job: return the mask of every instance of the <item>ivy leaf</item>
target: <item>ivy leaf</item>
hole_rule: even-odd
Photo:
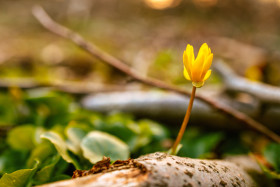
[[[67,147],[74,153],[78,155],[81,154],[81,150],[80,145],[82,141],[82,139],[86,136],[87,132],[86,133],[83,129],[75,127],[67,127],[65,131],[68,138],[69,139],[66,144],[67,144]]]
[[[70,154],[68,150],[67,145],[63,138],[58,134],[58,133],[50,131],[41,135],[41,139],[42,138],[49,140],[55,147],[57,151],[62,157],[65,161],[69,163],[73,163],[75,165],[76,169],[80,169],[80,167],[78,163],[75,158],[71,155]]]
[[[140,133],[147,133],[147,129],[149,134],[153,139],[160,140],[167,138],[168,136],[169,135],[167,130],[161,125],[151,120],[146,119],[138,122],[138,126],[139,126],[142,132]]]
[[[36,184],[42,184],[47,182],[50,181],[55,169],[56,164],[57,164],[61,157],[59,156],[61,155],[56,155],[53,159],[51,163],[43,167],[41,170],[37,171],[34,177],[34,179],[36,182]]]
[[[32,167],[32,166],[36,160],[40,161],[40,163],[44,163],[45,160],[52,155],[56,154],[56,151],[54,147],[50,142],[46,141],[43,142],[35,147],[31,152],[31,153],[27,161],[27,165],[28,167]]]
[[[12,99],[10,95],[8,95],[1,93],[0,96],[0,126],[9,126],[9,124],[15,124],[19,116],[16,109],[16,104],[13,99]]]
[[[84,157],[88,159],[91,163],[94,163],[100,160],[102,160],[103,156],[110,157],[112,161],[113,160],[117,160],[119,159],[123,160],[128,159],[129,155],[129,148],[127,144],[126,144],[121,140],[116,137],[106,133],[98,131],[92,131],[84,138],[82,142],[81,147],[82,148]]]
[[[266,147],[264,151],[264,155],[266,159],[273,167],[276,171],[276,172],[280,172],[280,156],[279,158],[280,152],[280,144],[274,143],[269,144],[267,147]]]
[[[31,181],[31,179],[35,173],[38,167],[39,163],[40,162],[37,162],[34,167],[35,168],[29,169],[24,169],[18,170],[9,174],[4,174],[2,178],[0,180],[0,186],[11,187],[18,187],[29,186]]]
[[[31,125],[22,125],[24,126],[19,126],[12,129],[8,134],[7,141],[8,143],[13,149],[23,151],[27,151],[33,149],[35,145],[34,146],[35,131],[35,127]]]
[[[19,169],[21,169],[25,167],[25,162],[28,157],[28,153],[27,152],[17,151],[12,149],[8,149],[4,151],[3,151],[0,156],[0,175],[4,174],[5,173],[10,173],[15,171]],[[33,166],[32,164],[31,167]]]

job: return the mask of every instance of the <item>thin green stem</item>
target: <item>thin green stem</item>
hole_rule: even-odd
[[[180,130],[178,134],[175,142],[172,148],[172,150],[171,154],[174,155],[176,152],[177,147],[179,144],[183,136],[187,125],[189,120],[193,104],[193,103],[195,96],[196,88],[197,87],[193,86],[191,95],[188,107],[182,124]]]

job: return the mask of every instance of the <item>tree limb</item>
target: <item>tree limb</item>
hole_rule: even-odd
[[[95,164],[91,170],[85,171],[75,170],[73,177],[77,179],[71,180],[67,180],[40,186],[43,187],[75,187],[73,186],[85,187],[89,186],[94,187],[107,186],[122,187],[126,186],[133,187],[139,186],[146,187],[150,186],[183,187],[213,186],[216,187],[220,186],[225,187],[225,186],[256,187],[265,185],[268,187],[269,181],[265,176],[256,162],[248,157],[242,156],[232,158],[228,161],[222,160],[213,160],[193,159],[169,155],[165,153],[152,153],[136,159],[131,159],[124,161],[116,161],[114,164],[110,165],[110,159],[105,157],[103,160]]]
[[[50,18],[43,8],[39,6],[35,6],[33,9],[33,14],[37,19],[45,28],[54,33],[64,38],[69,40],[86,51],[94,57],[108,64],[122,72],[130,76],[136,80],[148,85],[153,86],[175,92],[185,95],[189,96],[191,94],[185,90],[172,85],[167,84],[161,81],[156,79],[143,76],[136,71],[132,69],[126,64],[120,60],[114,57],[99,49],[99,48],[83,39],[82,37],[69,29],[57,23]],[[197,98],[207,103],[216,109],[223,112],[245,124],[255,130],[273,140],[273,141],[280,142],[280,137],[276,134],[264,126],[260,123],[240,112],[235,110],[229,106],[224,105],[213,99],[199,95],[195,98]]]
[[[245,78],[238,76],[228,65],[223,62],[219,60],[215,62],[214,68],[219,74],[222,77],[225,84],[224,84],[227,90],[237,92],[244,92],[249,94],[255,97],[264,103],[275,104],[280,104],[280,89],[279,87],[275,87],[270,85],[258,82],[251,81]]]

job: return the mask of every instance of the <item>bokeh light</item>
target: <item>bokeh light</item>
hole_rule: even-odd
[[[145,3],[150,7],[156,9],[164,9],[176,6],[177,5],[178,5],[181,0],[180,1],[176,0],[144,0]]]

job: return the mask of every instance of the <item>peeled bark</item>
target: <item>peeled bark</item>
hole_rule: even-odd
[[[44,185],[41,187],[72,187],[76,186],[83,187],[95,187],[106,186],[123,187],[127,186],[131,187],[138,186],[146,187],[151,186],[189,187],[210,186],[216,187],[220,186],[247,187],[254,187],[263,186],[259,180],[261,180],[267,186],[268,182],[258,165],[248,157],[234,157],[228,160],[208,160],[185,158],[176,156],[172,156],[165,153],[152,153],[136,159],[131,159],[124,161],[118,161],[111,165],[110,164],[110,159],[106,158],[96,164],[91,170],[87,171],[75,170],[73,177],[76,179],[62,181],[50,184]]]

